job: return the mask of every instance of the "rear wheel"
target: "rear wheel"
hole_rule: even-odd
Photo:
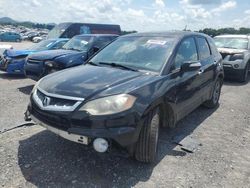
[[[219,78],[215,83],[212,96],[211,99],[210,99],[204,103],[204,107],[205,106],[208,108],[216,108],[214,107],[218,106],[220,96],[221,92],[222,83],[222,79]]]
[[[160,118],[159,109],[154,109],[156,110],[153,110],[146,116],[144,120],[144,124],[141,130],[138,141],[136,144],[135,149],[135,158],[139,161],[149,163],[155,161],[157,154],[158,139],[160,124]]]
[[[248,78],[249,66],[249,62],[246,66],[245,70],[244,68],[244,72],[241,76],[240,74],[239,81],[242,82],[246,82]]]

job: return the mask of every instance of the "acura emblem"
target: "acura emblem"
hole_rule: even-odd
[[[46,95],[45,97],[42,103],[43,103],[43,106],[48,106],[50,104],[50,100],[52,100],[48,97]]]

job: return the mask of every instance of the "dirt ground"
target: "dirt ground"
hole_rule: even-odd
[[[123,187],[139,187],[143,188],[162,187],[238,187],[250,188],[250,84],[240,84],[236,82],[226,81],[222,89],[220,105],[217,109],[211,110],[201,107],[196,110],[180,122],[175,129],[165,129],[161,130],[158,159],[156,163],[148,165],[137,162],[130,158],[121,156],[119,152],[113,151],[103,154],[98,154],[91,148],[62,139],[37,125],[20,127],[4,133],[0,133],[0,186],[5,187]],[[29,100],[29,94],[35,82],[22,77],[10,76],[0,71],[0,131],[24,124],[23,115]],[[191,136],[201,144],[193,154],[181,150],[179,146],[173,143],[172,138],[177,135],[185,137]]]

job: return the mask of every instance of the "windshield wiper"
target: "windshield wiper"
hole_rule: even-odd
[[[87,64],[94,65],[94,66],[98,66],[98,64],[91,61],[87,62]]]
[[[68,50],[81,51],[81,50],[74,48],[67,48],[67,50]]]
[[[108,65],[114,67],[118,67],[129,70],[134,71],[136,71],[137,73],[138,70],[127,66],[115,63],[101,62],[100,62],[97,64]]]

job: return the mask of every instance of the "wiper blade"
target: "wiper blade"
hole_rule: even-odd
[[[87,62],[87,64],[94,65],[94,66],[98,66],[98,64],[91,61]]]
[[[118,67],[129,70],[134,71],[136,71],[137,73],[138,70],[127,66],[115,63],[101,62],[97,63],[99,64],[108,65],[114,67]]]

